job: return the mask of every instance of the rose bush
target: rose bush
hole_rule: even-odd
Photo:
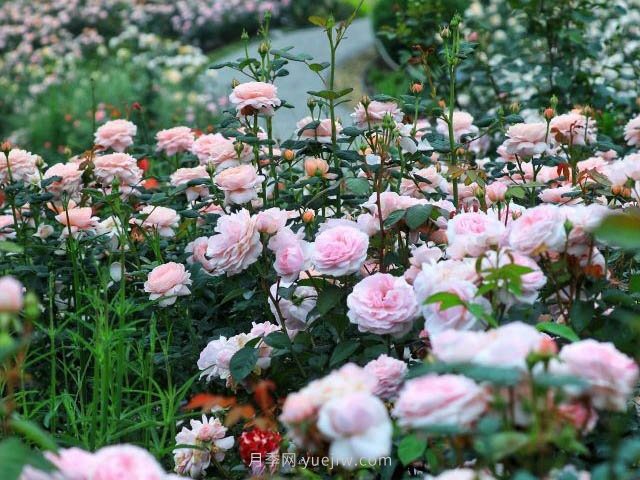
[[[352,91],[335,86],[335,63],[319,64],[289,48],[273,49],[265,26],[258,54],[228,65],[252,78],[229,89],[230,107],[210,134],[179,125],[145,136],[133,121],[100,124],[92,135],[96,145],[58,165],[4,141],[0,161],[3,210],[1,252],[0,311],[2,378],[0,465],[20,479],[237,478],[276,476],[362,478],[637,478],[640,444],[634,399],[640,373],[637,363],[640,228],[637,145],[633,118],[615,124],[615,138],[602,137],[600,115],[586,106],[563,112],[552,97],[533,122],[524,120],[515,106],[478,120],[456,105],[456,69],[472,52],[457,16],[445,37],[443,59],[450,75],[448,101],[413,85],[403,98],[361,97],[350,125],[336,117],[336,108]],[[309,108],[288,140],[273,138],[273,123],[288,104],[276,85],[290,61],[306,63],[313,72],[329,69],[324,90],[310,92]],[[313,18],[326,32],[333,57],[351,22]],[[284,453],[297,455],[294,465],[284,463]],[[47,453],[33,452],[20,436]]]

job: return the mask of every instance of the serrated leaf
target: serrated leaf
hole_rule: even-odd
[[[258,350],[253,347],[249,347],[245,346],[234,354],[230,361],[230,371],[232,376],[235,381],[240,381],[247,377],[254,369],[258,359]]]
[[[429,220],[432,212],[433,207],[430,205],[414,205],[406,210],[405,216],[405,220],[407,225],[410,229],[414,230],[421,226]]]
[[[348,359],[359,347],[359,343],[354,340],[349,340],[338,344],[335,348],[332,354],[329,362],[332,367]]]

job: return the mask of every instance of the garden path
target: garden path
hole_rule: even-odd
[[[277,112],[277,120],[274,124],[274,135],[281,140],[291,137],[295,130],[297,121],[308,114],[306,103],[309,96],[306,92],[310,90],[322,90],[322,84],[318,76],[302,63],[291,62],[287,65],[290,75],[279,78],[276,82],[279,96],[296,107],[292,109],[282,109]],[[277,30],[272,31],[272,44],[275,49],[294,45],[293,53],[306,53],[313,56],[315,62],[329,61],[329,48],[324,32],[318,28],[305,28],[291,31]],[[362,18],[354,21],[337,51],[338,70],[349,70],[349,61],[369,53],[374,47],[374,36],[369,18]],[[232,80],[236,78],[241,81],[247,80],[240,73],[229,68],[218,70],[213,82],[208,79],[208,88],[218,95],[228,94]],[[244,56],[243,49],[237,49],[216,60],[216,63],[236,60]],[[343,124],[350,124],[351,109],[344,105],[338,106],[338,117],[342,119]],[[249,52],[255,52],[258,43],[253,43]]]

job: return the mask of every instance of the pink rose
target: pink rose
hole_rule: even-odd
[[[308,420],[317,414],[317,408],[307,394],[300,392],[296,392],[288,395],[283,405],[281,414],[279,420],[283,423],[289,425],[299,424]]]
[[[547,133],[547,123],[520,123],[510,126],[506,133],[507,139],[504,143],[507,154],[516,155],[521,159],[531,157],[542,154],[550,148],[546,141]]]
[[[115,446],[103,447],[94,454],[95,466],[91,480],[120,480],[127,479],[148,480],[166,480],[167,476],[155,458],[145,450],[139,447],[131,445],[117,445]]]
[[[236,144],[233,139],[224,137],[221,133],[209,134],[200,136],[193,144],[191,148],[191,152],[198,157],[201,165],[213,165],[218,171],[237,166],[242,162],[249,160],[252,152],[251,148],[246,145],[242,145],[239,156],[236,148]]]
[[[440,193],[449,193],[449,184],[441,174],[437,170],[435,166],[429,166],[429,167],[414,171],[410,174],[412,178],[402,178],[400,188],[400,194],[421,199],[425,198],[425,194]]]
[[[22,310],[24,301],[23,298],[24,294],[23,293],[24,288],[18,280],[11,276],[0,277],[0,312],[5,313],[16,313]]]
[[[539,332],[536,328],[521,322],[513,322],[484,333],[488,339],[483,349],[476,351],[472,361],[482,365],[510,368],[517,368],[524,371],[527,367],[526,358],[532,353],[545,351],[549,349],[549,338],[546,334]]]
[[[400,122],[403,117],[403,113],[395,102],[389,102],[371,101],[365,110],[365,108],[361,102],[356,107],[354,113],[351,114],[355,122],[359,127],[364,128],[370,124],[373,126],[381,123],[385,116],[388,115],[396,122]]]
[[[279,284],[276,283],[270,287],[271,296],[269,296],[268,301],[271,312],[280,323],[283,322],[291,337],[292,337],[299,331],[304,329],[319,317],[319,314],[309,315],[316,305],[317,296],[317,292],[313,287],[303,286],[296,287],[290,298],[284,298],[279,296],[278,291]],[[275,307],[277,302],[278,308]]]
[[[264,233],[269,235],[273,235],[286,226],[286,223],[292,216],[296,212],[291,212],[274,207],[259,212],[256,217],[256,227],[260,233]]]
[[[188,244],[185,248],[185,252],[192,254],[187,259],[187,263],[191,265],[197,263],[199,263],[205,271],[210,272],[215,268],[214,263],[208,260],[206,256],[208,245],[208,237],[199,237]]]
[[[98,217],[93,216],[91,207],[71,207],[55,216],[56,220],[67,228],[63,230],[63,235],[66,236],[70,234],[75,236],[78,232],[95,230],[99,221]]]
[[[459,259],[468,256],[476,257],[481,255],[490,248],[499,245],[505,232],[505,228],[498,218],[479,212],[469,212],[467,213],[461,213],[453,217],[447,224],[447,237],[449,245],[447,249],[447,255],[453,258]]]
[[[143,229],[156,232],[160,237],[171,238],[175,236],[174,230],[178,228],[180,220],[180,217],[177,212],[173,209],[166,207],[147,205],[140,211],[141,215],[146,215],[145,219],[131,219],[130,223],[139,225]]]
[[[180,168],[173,173],[170,177],[170,182],[172,186],[177,186],[185,184],[193,180],[200,179],[209,179],[209,174],[204,166],[197,166],[199,167],[187,168]],[[188,201],[191,202],[199,198],[206,199],[209,195],[209,188],[205,185],[189,186],[185,191]]]
[[[471,469],[465,468],[457,468],[459,469],[448,470],[435,477],[431,476],[427,476],[424,480],[495,480],[493,476],[485,472],[477,472]]]
[[[613,162],[606,166],[603,173],[606,175],[614,186],[624,186],[630,180],[635,182],[640,180],[640,152],[628,155],[621,160]]]
[[[3,152],[0,152],[0,184],[6,184],[20,181],[28,183],[36,180],[38,176],[38,165],[43,160],[38,156],[27,151],[19,149],[11,149],[7,157]]]
[[[553,362],[550,368],[552,372],[562,375],[569,375],[576,376],[584,380],[588,386],[586,392],[590,397],[594,407],[600,409],[622,411],[626,409],[628,399],[633,393],[637,383],[639,372],[638,367],[634,360],[616,349],[612,343],[602,343],[591,339],[587,339],[564,346],[559,353],[558,362]],[[573,392],[571,388],[567,388],[568,393],[582,393],[579,391]]]
[[[508,189],[507,185],[499,181],[496,181],[486,186],[485,191],[486,198],[487,204],[491,205],[505,200]]]
[[[572,193],[580,193],[579,189],[570,185],[563,186],[552,188],[543,189],[538,196],[542,202],[547,203],[567,205],[575,204],[583,201],[580,196],[570,195]]]
[[[349,226],[341,225],[324,231],[317,236],[313,245],[312,262],[319,273],[324,275],[339,276],[348,275],[359,271],[366,258],[369,244],[369,237],[357,228]]]
[[[174,304],[178,296],[185,296],[191,293],[188,287],[192,282],[190,278],[190,273],[186,271],[184,265],[173,262],[169,262],[156,267],[150,272],[144,285],[144,291],[150,294],[150,300],[154,301],[160,298],[159,306],[163,307]]]
[[[281,101],[277,96],[277,87],[272,84],[261,82],[247,82],[236,86],[228,98],[236,107],[238,115],[247,116],[255,114],[270,116],[274,114],[274,110],[281,105]]]
[[[15,220],[13,214],[6,214],[4,215],[0,215],[0,240],[14,239],[16,237],[16,233],[13,228]]]
[[[314,122],[312,117],[308,116],[297,122],[296,126],[300,137],[304,139],[313,139],[320,143],[324,143],[327,144],[332,142],[332,134],[331,119],[326,119],[320,120],[318,125],[316,127],[302,130],[306,126]],[[336,121],[335,123],[336,129],[336,135],[339,135],[342,130],[340,123]]]
[[[57,453],[45,452],[44,455],[48,461],[52,463],[57,471],[53,473],[46,473],[29,466],[25,467],[20,477],[20,480],[90,480],[95,469],[95,455],[78,448],[69,448],[67,449],[60,449]]]
[[[437,247],[432,244],[424,244],[419,247],[413,247],[411,253],[411,257],[409,258],[410,266],[404,275],[405,280],[410,284],[413,285],[416,277],[421,270],[424,263],[433,264],[442,258],[443,252]]]
[[[76,198],[82,187],[82,177],[83,173],[78,164],[72,163],[59,163],[52,166],[46,170],[43,176],[43,181],[53,177],[60,177],[60,180],[51,182],[46,188],[47,191],[54,194],[59,199],[64,192],[70,198]]]
[[[157,147],[157,151],[164,151],[167,156],[172,156],[178,153],[189,151],[191,149],[194,142],[194,135],[190,128],[185,126],[179,126],[159,131],[156,135]]]
[[[319,431],[331,441],[329,453],[333,462],[341,465],[350,470],[358,467],[358,461],[365,460],[374,461],[382,457],[387,456],[391,453],[392,427],[384,402],[367,392],[357,392],[349,395],[335,398],[326,403],[319,411],[317,425]]]
[[[508,244],[515,250],[528,255],[535,256],[546,251],[558,252],[563,250],[566,239],[564,224],[564,218],[558,206],[545,204],[527,210],[517,219],[509,225],[507,237]]]
[[[135,158],[125,153],[115,153],[96,157],[93,161],[95,167],[94,174],[99,183],[104,187],[110,187],[116,177],[122,186],[132,186],[136,185],[142,181],[142,171],[138,166]]]
[[[595,409],[584,404],[587,402],[576,401],[562,404],[557,407],[558,416],[573,426],[579,431],[585,433],[591,432],[596,426],[598,419],[598,415]]]
[[[592,118],[588,118],[574,110],[573,112],[555,117],[550,121],[550,135],[559,143],[570,145],[585,145],[591,143],[595,143],[597,130],[596,125],[596,120]]]
[[[218,173],[215,177],[215,185],[225,193],[225,203],[230,204],[236,204],[240,205],[251,201],[258,198],[258,194],[257,190],[264,178],[262,175],[259,175],[255,167],[251,165],[239,165],[239,166],[228,168]]]
[[[243,209],[235,213],[220,217],[215,228],[217,234],[209,238],[206,255],[210,262],[211,268],[210,273],[215,276],[224,274],[231,276],[241,272],[257,261],[262,251],[262,244],[260,240],[260,235],[255,226],[255,217],[252,218],[247,210]]]
[[[303,230],[298,235],[288,228],[284,227],[274,236],[270,240],[267,247],[276,254],[274,269],[283,280],[285,282],[292,282],[296,280],[301,272],[310,268],[310,261],[311,247],[309,243],[303,240]]]
[[[436,359],[443,362],[450,363],[464,363],[473,362],[475,354],[490,343],[490,339],[484,332],[478,331],[474,331],[452,330],[446,330],[431,338],[432,353]]]
[[[137,129],[136,125],[129,121],[122,119],[117,119],[107,122],[98,128],[95,133],[95,144],[105,150],[110,148],[117,152],[122,152],[133,144],[133,138],[137,134]]]
[[[407,364],[403,361],[390,357],[385,354],[381,354],[377,359],[372,360],[364,366],[364,370],[368,373],[375,377],[377,382],[374,388],[373,393],[384,400],[390,400],[396,397],[404,381],[404,378],[408,370]]]
[[[361,280],[347,297],[348,315],[351,322],[358,325],[359,331],[364,332],[370,332],[382,335],[389,334],[400,336],[408,332],[411,328],[414,320],[418,314],[419,308],[412,288],[403,278],[383,273],[376,273]]]
[[[624,137],[627,142],[628,146],[640,146],[640,114],[632,119],[625,125],[624,132]]]
[[[453,127],[454,139],[456,142],[460,142],[463,136],[469,137],[473,137],[478,134],[479,130],[477,126],[473,125],[473,116],[466,112],[462,111],[454,111],[453,116]],[[438,117],[436,131],[448,138],[449,136],[449,129],[446,121]]]
[[[400,393],[393,412],[394,416],[398,418],[398,425],[416,428],[449,425],[464,428],[470,427],[487,409],[489,399],[485,390],[471,380],[461,375],[429,375],[407,381]]]

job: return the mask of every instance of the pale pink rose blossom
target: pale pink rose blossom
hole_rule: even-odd
[[[94,469],[92,474],[89,478],[92,480],[118,480],[127,479],[148,480],[166,480],[167,476],[155,458],[149,452],[139,447],[125,444],[106,447],[104,447],[94,453]]]
[[[262,82],[248,82],[237,85],[229,96],[229,100],[235,105],[239,116],[249,116],[255,114],[259,114],[267,116],[273,116],[275,108],[281,106],[281,101],[277,96],[277,87],[273,84]]]
[[[395,102],[389,102],[371,101],[365,110],[365,108],[361,102],[356,106],[355,111],[351,115],[357,125],[363,128],[368,126],[369,124],[374,125],[380,124],[386,115],[388,115],[396,122],[400,122],[403,117],[403,113]]]
[[[141,215],[146,216],[142,219],[131,219],[129,223],[136,224],[146,230],[156,232],[160,237],[171,238],[175,237],[175,231],[178,227],[180,222],[180,216],[175,210],[167,207],[147,205],[140,212]]]
[[[41,157],[25,150],[17,149],[11,149],[7,156],[2,152],[0,152],[0,184],[6,184],[21,181],[26,183],[30,183],[37,180],[38,176],[38,166],[42,161]]]
[[[425,198],[425,194],[431,194],[439,192],[449,194],[449,185],[445,178],[438,172],[435,166],[428,167],[411,172],[411,178],[402,178],[400,188],[400,194],[420,199]]]
[[[59,163],[52,166],[45,171],[43,175],[43,181],[53,177],[60,177],[60,180],[53,181],[47,185],[46,190],[54,195],[59,199],[64,192],[69,198],[76,198],[82,187],[82,177],[83,173],[78,164],[72,163]]]
[[[301,272],[307,270],[311,267],[310,256],[311,258],[311,245],[307,242],[303,240],[303,229],[296,235],[290,228],[284,227],[268,241],[268,248],[275,253],[274,269],[284,282],[292,282],[296,280]]]
[[[624,136],[625,140],[629,146],[640,146],[640,114],[632,119],[625,125],[624,132]]]
[[[639,370],[637,365],[633,359],[617,350],[612,343],[603,343],[591,339],[587,339],[564,346],[559,353],[558,361],[551,364],[550,369],[553,373],[576,376],[584,380],[588,384],[586,392],[589,396],[594,407],[600,409],[622,411],[626,409],[628,399],[633,393],[638,381]],[[578,389],[575,393],[571,387],[566,387],[568,393],[584,394]]]
[[[454,139],[456,142],[460,142],[463,136],[470,138],[475,137],[479,131],[478,127],[473,124],[474,117],[465,111],[454,111],[453,116],[453,127]],[[446,121],[438,117],[436,131],[448,138],[449,136],[449,128]]]
[[[567,238],[564,226],[564,218],[558,206],[545,204],[524,211],[522,215],[509,225],[507,236],[507,242],[512,249],[531,256],[536,256],[546,251],[558,252],[563,250]]]
[[[14,228],[11,228],[14,226],[15,222],[14,216],[11,214],[7,214],[3,215],[0,215],[0,240],[8,240],[16,238],[16,233]]]
[[[486,186],[485,191],[485,195],[488,206],[493,204],[501,202],[505,200],[508,189],[507,185],[499,181],[496,181]]]
[[[225,193],[225,203],[241,205],[258,198],[258,188],[264,179],[263,175],[259,175],[255,167],[251,165],[239,165],[239,166],[228,168],[218,173],[215,177],[215,185]]]
[[[99,183],[104,187],[110,187],[114,180],[117,179],[121,186],[126,186],[130,187],[139,184],[142,180],[142,170],[138,167],[136,159],[130,155],[125,153],[114,153],[95,157],[93,161],[95,167],[94,174]]]
[[[552,119],[550,123],[550,136],[560,143],[568,145],[585,145],[595,143],[597,134],[596,121],[594,118],[588,118],[580,113],[574,111],[567,114],[557,116]]]
[[[24,294],[23,292],[24,288],[18,280],[11,276],[0,277],[0,312],[5,313],[7,312],[12,313],[16,313],[23,309],[22,308],[24,303]]]
[[[404,378],[408,370],[407,364],[403,361],[390,357],[386,354],[382,354],[376,359],[372,360],[365,365],[364,370],[372,375],[376,379],[377,383],[372,392],[384,400],[392,400],[396,397],[404,381]]]
[[[92,207],[75,207],[70,205],[68,209],[63,211],[54,217],[57,221],[66,227],[63,231],[64,238],[70,234],[75,237],[82,232],[88,232],[95,231],[100,218],[93,216]]]
[[[434,245],[432,242],[427,244],[424,244],[418,247],[412,247],[411,254],[409,261],[410,265],[404,275],[405,280],[412,286],[416,277],[420,272],[424,263],[431,264],[435,263],[442,258],[443,254],[442,250]]]
[[[264,233],[269,235],[273,235],[286,226],[286,222],[296,213],[294,212],[287,211],[276,207],[274,207],[259,212],[256,217],[256,227],[260,233]]]
[[[210,262],[211,268],[210,273],[216,276],[225,274],[229,276],[238,274],[256,262],[262,252],[262,244],[260,240],[260,235],[255,226],[255,217],[251,217],[248,211],[244,209],[234,213],[220,217],[215,228],[216,235],[209,237],[206,255]]]
[[[192,254],[187,259],[187,263],[191,265],[198,263],[201,265],[204,270],[210,273],[215,267],[214,262],[211,262],[206,256],[209,238],[207,237],[199,237],[188,244],[185,248],[185,252]]]
[[[458,469],[448,470],[436,476],[429,476],[425,477],[425,480],[495,480],[493,476],[488,473],[484,472],[477,472],[471,469],[465,468],[456,468]]]
[[[227,450],[232,449],[234,442],[233,436],[226,436],[227,428],[215,417],[207,417],[204,413],[201,420],[190,420],[190,428],[184,426],[175,438],[176,445],[193,445],[194,449],[182,447],[174,449],[175,472],[181,475],[188,475],[194,478],[201,478],[210,464],[212,455],[217,462],[223,461]]]
[[[250,159],[251,149],[248,145],[243,145],[239,157],[236,148],[236,144],[232,138],[227,138],[219,133],[202,135],[194,142],[191,148],[191,152],[197,156],[201,165],[213,165],[217,171],[221,171],[227,168],[238,166],[241,162],[245,162]]]
[[[540,123],[521,123],[510,126],[506,133],[507,140],[503,143],[507,154],[518,156],[520,159],[532,157],[539,155],[549,150],[549,146],[547,142],[547,124],[542,122]]]
[[[551,344],[548,335],[540,332],[534,327],[521,322],[512,322],[497,328],[483,333],[487,338],[487,342],[483,348],[475,352],[472,362],[483,365],[518,369],[525,371],[527,367],[526,359],[532,353],[540,353],[550,348],[554,349],[555,345]]]
[[[621,160],[612,162],[607,166],[605,168],[603,173],[606,175],[614,186],[624,186],[630,180],[635,182],[640,180],[640,153],[634,153],[626,156]]]
[[[369,332],[382,335],[389,334],[396,336],[400,336],[406,333],[411,329],[414,320],[418,314],[419,308],[412,288],[403,278],[384,273],[376,273],[365,278],[358,283],[347,297],[348,317],[352,323],[357,324],[360,332]]]
[[[357,228],[349,226],[337,226],[318,234],[313,245],[312,256],[312,262],[318,272],[323,275],[340,276],[347,275],[358,272],[366,259],[369,242],[369,237]]]
[[[283,322],[292,338],[298,331],[303,330],[320,316],[317,312],[311,316],[310,313],[315,307],[317,302],[317,292],[313,287],[305,286],[297,286],[290,298],[284,298],[279,296],[278,291],[278,287],[283,285],[274,284],[270,288],[271,294],[268,299],[269,306],[272,313],[279,322]],[[275,302],[277,302],[278,308],[276,309]]]
[[[464,363],[473,362],[476,353],[487,346],[490,342],[489,337],[483,331],[467,331],[450,329],[452,330],[446,330],[437,335],[430,338],[433,356],[440,361],[448,363]]]
[[[210,341],[200,354],[197,365],[201,372],[200,378],[206,377],[208,381],[217,377],[224,380],[230,379],[231,374],[230,369],[230,361],[234,354],[244,346],[251,338],[247,333],[242,333],[229,338],[222,336],[214,340]]]
[[[572,193],[580,193],[579,189],[570,185],[566,185],[558,187],[543,189],[538,196],[542,202],[563,205],[571,205],[579,203],[583,201],[580,196],[570,195]]]
[[[190,277],[190,273],[186,271],[184,265],[173,262],[169,262],[156,267],[150,272],[144,285],[144,291],[150,294],[150,300],[154,301],[160,299],[159,306],[163,307],[173,305],[179,296],[185,296],[191,293],[188,286],[192,284]]]
[[[178,153],[186,152],[191,149],[195,139],[193,133],[189,127],[183,126],[179,126],[159,131],[156,135],[157,151],[164,151],[168,156],[172,156]]]
[[[374,461],[382,457],[389,455],[391,451],[392,427],[385,405],[380,399],[369,393],[363,392],[357,392],[346,396],[334,398],[328,401],[319,411],[317,424],[318,430],[331,441],[329,453],[333,462],[351,470],[358,467],[358,461],[365,460]]]
[[[331,119],[326,119],[320,120],[318,125],[314,128],[302,129],[315,121],[309,116],[298,121],[296,126],[299,136],[304,139],[313,139],[321,143],[327,144],[332,142],[332,134]],[[342,127],[340,123],[336,121],[335,123],[336,131],[336,135],[339,135],[342,130]]]
[[[111,149],[117,152],[122,152],[132,145],[137,131],[136,125],[129,121],[122,119],[115,119],[107,122],[97,129],[94,136],[94,143],[104,150]]]
[[[96,467],[96,462],[95,455],[78,448],[60,449],[57,453],[49,452],[44,453],[45,458],[52,463],[57,472],[48,473],[41,471],[29,466],[24,469],[19,480],[90,480]]]
[[[505,227],[497,218],[480,212],[469,212],[456,215],[447,223],[447,236],[448,242],[447,255],[452,258],[458,259],[468,256],[476,257],[481,255],[487,250],[500,244],[505,232]]]
[[[407,381],[400,393],[392,413],[398,420],[399,426],[418,428],[432,426],[454,426],[468,429],[487,410],[489,397],[483,388],[468,378],[461,375],[429,375]]]
[[[173,187],[185,184],[193,180],[202,179],[210,179],[209,174],[204,166],[196,166],[198,167],[186,168],[178,168],[170,177],[170,183]],[[207,186],[202,184],[200,185],[187,187],[185,193],[189,202],[195,201],[199,198],[206,199],[209,195],[209,190]]]
[[[559,416],[573,426],[580,432],[587,433],[592,432],[597,423],[599,417],[597,412],[593,407],[589,407],[582,401],[576,401],[568,403],[563,403],[556,408]]]

